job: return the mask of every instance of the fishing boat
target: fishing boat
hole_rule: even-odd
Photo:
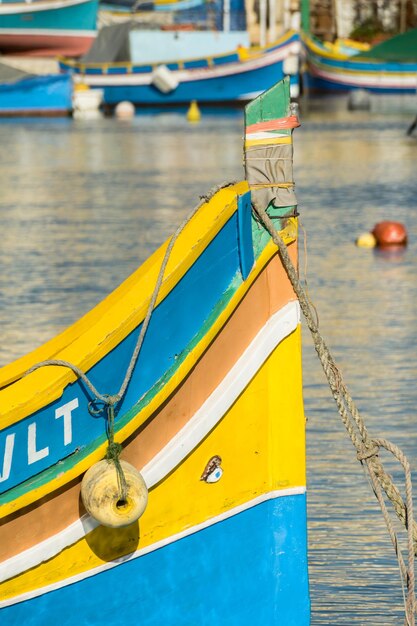
[[[219,188],[203,198],[172,237],[113,293],[72,327],[33,352],[0,369],[1,430],[0,439],[1,534],[0,549],[0,605],[3,626],[20,623],[113,625],[252,624],[309,625],[309,608],[306,543],[305,420],[302,400],[300,307],[272,238],[254,216],[253,207],[267,209],[292,260],[297,263],[297,212],[292,179],[292,131],[299,123],[290,106],[289,79],[285,79],[247,106],[245,114],[245,180]]]
[[[92,88],[101,88],[104,93],[104,104],[112,107],[123,101],[129,101],[136,105],[175,105],[187,103],[195,99],[201,102],[210,103],[248,101],[273,85],[289,71],[287,65],[293,65],[299,50],[299,35],[291,30],[273,44],[262,48],[240,48],[227,54],[172,62],[140,65],[129,62],[88,62],[60,59],[60,71],[71,73],[75,82],[80,82]],[[298,96],[298,72],[294,72],[290,80],[292,97]]]
[[[31,75],[5,64],[0,64],[0,116],[61,116],[70,115],[72,108],[72,99],[73,91],[71,77],[60,74],[38,75]]]
[[[376,93],[412,94],[417,91],[417,28],[363,51],[356,51],[351,47],[340,52],[338,47],[328,44],[324,44],[308,35],[303,36],[306,61],[306,71],[305,78],[308,88],[313,91],[349,91],[355,89],[363,89]]]
[[[30,56],[55,56],[59,54],[77,57],[86,53],[97,35],[96,24],[98,5],[98,0],[36,0],[24,2],[17,2],[6,0],[0,3],[0,53],[5,54],[22,54]]]

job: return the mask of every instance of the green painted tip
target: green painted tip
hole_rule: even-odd
[[[260,95],[245,107],[245,125],[247,126],[261,122],[275,120],[290,115],[290,81],[289,76],[285,78]]]

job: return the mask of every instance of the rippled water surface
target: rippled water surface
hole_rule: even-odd
[[[189,126],[183,114],[140,115],[127,123],[111,119],[86,122],[68,120],[8,121],[0,123],[0,319],[1,329],[0,364],[4,364],[50,338],[92,307],[137,267],[174,229],[205,192],[218,183],[242,178],[242,114],[229,112],[212,115],[203,112],[201,124]],[[417,201],[417,141],[404,136],[411,116],[347,112],[344,107],[325,107],[320,105],[302,113],[302,128],[295,132],[295,174],[302,222],[307,235],[308,256],[300,260],[307,269],[309,290],[319,312],[321,328],[343,372],[344,378],[374,436],[386,437],[401,446],[417,471]],[[314,624],[395,626],[402,623],[402,591],[396,560],[372,492],[342,426],[306,329],[304,333],[304,375],[308,444],[310,580]],[[411,240],[404,252],[390,255],[354,247],[355,237],[385,218],[404,222]]]

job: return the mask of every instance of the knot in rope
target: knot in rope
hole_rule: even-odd
[[[107,395],[103,396],[106,398],[106,403],[107,405],[115,407],[117,403],[121,400],[121,398],[120,394],[115,394],[113,395]]]
[[[370,458],[378,456],[380,451],[380,446],[371,441],[371,442],[363,445],[357,452],[357,459],[361,462]]]
[[[114,442],[109,443],[107,448],[106,455],[106,459],[110,461],[114,461],[118,460],[123,449],[122,445],[119,443],[112,441]]]

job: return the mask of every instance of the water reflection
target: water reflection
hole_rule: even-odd
[[[401,263],[406,252],[406,246],[402,245],[391,245],[389,246],[382,247],[378,247],[374,250],[374,254],[385,260],[388,262],[397,262]]]
[[[106,119],[88,123],[59,120],[0,124],[0,165],[0,225],[2,234],[0,286],[1,362],[6,363],[56,334],[102,299],[149,255],[213,185],[242,177],[242,114],[204,115],[200,124],[190,127],[182,113],[153,116],[143,114],[128,122]],[[302,220],[308,236],[307,268],[310,293],[319,311],[321,327],[372,435],[386,437],[402,447],[417,468],[417,431],[415,418],[417,365],[414,348],[417,342],[416,280],[415,275],[417,230],[415,165],[417,145],[404,137],[410,119],[334,109],[324,111],[314,108],[303,115],[303,126],[295,134],[295,173]],[[402,619],[402,595],[396,563],[377,505],[339,419],[306,330],[304,332],[305,408],[308,420],[309,546],[313,624],[397,625]],[[359,249],[353,244],[357,236],[385,218],[405,223],[409,234],[409,245],[400,251]]]

